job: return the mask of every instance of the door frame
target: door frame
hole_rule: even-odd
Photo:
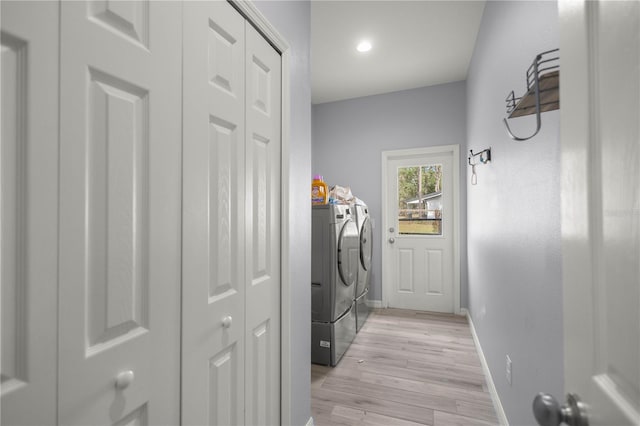
[[[289,230],[290,202],[290,163],[289,159],[290,145],[290,73],[289,66],[291,58],[291,51],[289,43],[285,39],[257,8],[251,0],[228,0],[232,6],[244,16],[281,55],[282,74],[281,79],[281,210],[281,231],[280,235],[281,241],[281,321],[280,338],[281,342],[280,351],[281,372],[280,383],[281,388],[280,417],[281,424],[291,424],[291,405],[292,389],[291,354],[292,343],[291,338],[291,291],[289,275],[290,255]]]
[[[389,227],[389,219],[386,206],[388,202],[387,197],[388,190],[387,181],[387,164],[389,160],[417,156],[452,153],[453,162],[453,256],[453,282],[454,314],[461,315],[460,296],[460,172],[459,144],[428,147],[383,151],[381,157],[382,180],[381,189],[382,231],[380,232],[382,260],[382,307],[388,308],[389,295],[392,290],[391,281],[388,276],[391,269],[389,265],[390,254],[386,243],[387,235],[386,231]]]

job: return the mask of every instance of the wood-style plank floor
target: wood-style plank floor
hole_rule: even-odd
[[[407,426],[413,425],[456,426],[484,426],[498,423],[466,317],[396,309],[378,309],[373,312],[343,358],[335,368],[312,365],[311,374],[312,414],[316,426],[349,425]]]

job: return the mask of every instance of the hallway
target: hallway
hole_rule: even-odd
[[[336,368],[313,365],[311,370],[312,398],[312,414],[315,425],[415,425],[422,424],[439,426],[452,425],[489,425],[498,423],[466,318],[457,316],[396,309],[377,309],[372,314]]]

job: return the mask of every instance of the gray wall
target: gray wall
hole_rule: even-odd
[[[468,247],[469,309],[501,400],[510,423],[514,425],[535,424],[531,411],[532,399],[538,391],[547,391],[562,399],[563,383],[562,284],[561,277],[559,111],[542,113],[542,129],[537,136],[527,142],[516,142],[509,138],[502,123],[505,112],[504,99],[513,88],[518,96],[524,91],[524,73],[537,53],[558,47],[558,16],[556,2],[490,2],[486,5],[467,81],[467,118],[468,148],[477,151],[492,146],[492,164],[477,166],[478,184],[467,186],[468,206]],[[534,115],[512,120],[514,132],[523,135],[531,132],[535,123]],[[513,361],[512,386],[505,380],[505,358],[508,353]]]
[[[313,134],[312,157],[313,173],[322,175],[329,186],[337,184],[351,187],[353,194],[367,203],[375,225],[374,235],[372,283],[369,300],[382,300],[381,284],[381,152],[387,150],[455,144],[460,144],[461,182],[460,217],[461,225],[461,306],[467,305],[465,228],[466,218],[466,175],[464,164],[466,132],[465,82],[456,82],[447,84],[323,104],[314,105],[312,109]]]
[[[288,271],[291,287],[289,306],[282,308],[290,310],[292,323],[290,332],[292,344],[290,356],[292,373],[291,382],[292,401],[291,408],[291,425],[304,425],[310,417],[310,291],[309,279],[311,267],[310,260],[311,211],[309,197],[311,154],[311,103],[310,80],[310,1],[255,1],[254,4],[288,41],[292,52],[289,71],[291,86],[290,162],[289,167],[291,191],[289,195],[291,206],[289,217],[291,233],[289,238],[290,250],[290,265]]]

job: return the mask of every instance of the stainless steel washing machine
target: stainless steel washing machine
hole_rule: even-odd
[[[371,278],[371,266],[373,245],[371,220],[368,211],[368,207],[363,204],[357,204],[353,206],[356,216],[356,221],[359,233],[359,252],[358,273],[354,297],[354,302],[356,317],[356,329],[358,333],[366,321],[369,314],[369,308],[366,302],[370,286]]]
[[[325,205],[312,207],[312,274],[311,279],[312,301],[312,331],[311,354],[313,363],[335,366],[344,354],[355,337],[356,329],[354,298],[359,262],[359,246],[358,229],[352,207],[348,205]]]

